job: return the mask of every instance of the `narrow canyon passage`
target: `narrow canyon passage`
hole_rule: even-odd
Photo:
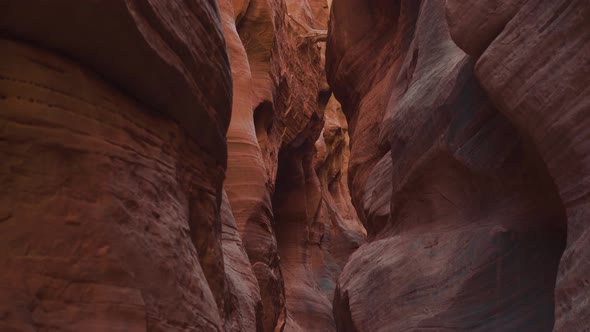
[[[590,177],[590,2],[583,0],[513,0],[501,2],[438,0],[5,0],[0,2],[0,259],[0,331],[58,331],[377,332],[426,331],[590,331],[590,238],[587,218]]]

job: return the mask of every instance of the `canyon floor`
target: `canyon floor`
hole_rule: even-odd
[[[50,331],[383,332],[426,331],[528,331],[590,332],[590,2],[586,0],[94,0],[0,0],[0,332]]]

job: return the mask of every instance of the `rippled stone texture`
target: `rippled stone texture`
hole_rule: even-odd
[[[590,305],[588,301],[590,265],[590,225],[588,221],[590,181],[590,146],[589,142],[590,102],[590,2],[577,0],[547,1],[536,0],[506,1],[503,6],[497,7],[485,2],[448,0],[446,4],[452,35],[458,45],[477,58],[475,73],[484,90],[501,112],[507,116],[523,134],[530,136],[558,189],[560,198],[566,208],[568,232],[567,245],[560,264],[556,290],[556,331],[580,331],[585,329],[590,318]],[[476,34],[470,33],[466,27],[484,22],[493,22],[493,27],[488,24]]]
[[[228,131],[228,170],[224,186],[227,192],[238,230],[242,237],[244,246],[257,279],[261,298],[261,313],[262,321],[257,328],[262,331],[274,331],[275,327],[282,324],[285,314],[283,282],[279,265],[277,246],[272,226],[271,185],[276,173],[276,147],[272,146],[275,154],[274,158],[263,155],[273,119],[273,109],[271,104],[272,88],[270,84],[270,54],[273,43],[274,31],[271,8],[266,1],[257,1],[245,3],[220,2],[224,20],[224,27],[232,68],[234,91],[232,117]],[[238,32],[236,25],[240,27]]]
[[[0,326],[2,330],[51,329],[101,331],[183,330],[187,328],[209,331],[221,331],[221,320],[212,290],[216,281],[206,282],[205,266],[215,273],[219,267],[219,207],[218,198],[223,172],[222,162],[203,152],[197,143],[167,116],[152,113],[77,65],[46,52],[4,40],[0,44],[1,145],[2,163],[0,200],[4,216],[0,225],[0,258],[4,267],[0,275]]]
[[[0,150],[6,157],[1,172],[0,218],[1,260],[9,268],[0,273],[0,301],[0,328],[5,329],[120,330],[279,331],[336,329],[330,307],[335,281],[349,254],[364,240],[364,231],[353,211],[347,187],[348,139],[346,122],[326,83],[323,58],[329,3],[323,0],[295,1],[238,0],[202,1],[139,0],[57,1],[28,0],[3,2],[0,14],[1,52],[0,79]]]
[[[231,111],[231,76],[216,4],[212,1],[130,0],[102,0],[86,1],[64,0],[8,0],[3,2],[0,14],[0,31],[7,36],[53,50],[84,65],[152,109],[170,114],[189,134],[198,139],[203,149],[221,159],[225,158],[225,149],[224,139]]]
[[[324,78],[323,45],[325,41],[328,7],[325,1],[251,1],[224,1],[220,3],[234,80],[233,114],[228,133],[228,165],[227,178],[224,185],[247,253],[259,283],[263,315],[262,330],[309,331],[335,328],[331,313],[331,291],[343,262],[363,238],[363,230],[350,207],[348,191],[341,188],[342,174],[328,174],[322,183],[318,177],[320,170],[314,169],[315,143],[321,133],[324,122],[324,110],[331,94]],[[338,136],[338,147],[332,148],[332,141],[324,144],[323,157],[328,165],[318,167],[330,172],[335,169],[346,169],[346,160],[341,156],[348,147],[348,142],[344,140],[345,130],[330,129],[324,136]],[[330,195],[328,179],[333,182],[334,199]],[[345,121],[342,117],[340,122],[330,125],[345,127]],[[338,209],[341,205],[349,208],[343,215]],[[330,218],[327,211],[326,197],[330,200]],[[346,224],[349,228],[340,228],[340,224]]]
[[[364,242],[365,233],[352,207],[346,184],[346,171],[348,159],[348,139],[346,122],[336,100],[332,99],[325,111],[326,121],[319,139],[312,145],[311,141],[306,141],[300,148],[284,150],[279,161],[279,168],[276,191],[273,200],[273,205],[277,222],[277,235],[282,268],[285,282],[288,316],[286,331],[334,331],[336,327],[332,314],[331,300],[337,278],[350,254]]]
[[[223,330],[225,282],[220,213],[222,186],[226,162],[225,135],[231,112],[231,75],[217,8],[211,1],[3,1],[0,17],[0,32],[13,40],[0,41],[0,153],[3,161],[0,170],[0,259],[4,267],[0,273],[0,330],[140,331]]]
[[[353,254],[340,277],[334,300],[334,313],[339,331],[396,331],[434,329],[481,331],[551,331],[554,321],[554,289],[558,263],[566,240],[566,213],[557,189],[535,144],[506,117],[478,81],[474,72],[475,60],[456,46],[449,33],[443,1],[377,1],[370,4],[356,0],[344,0],[333,3],[327,53],[328,79],[349,120],[351,137],[350,177],[353,203],[368,231],[368,242]]]
[[[0,330],[141,331],[397,331],[424,330],[527,331],[579,331],[590,318],[588,295],[587,169],[590,56],[590,3],[582,0],[441,1],[435,0],[339,0],[332,5],[331,0],[85,0],[5,0],[0,7],[0,258]]]

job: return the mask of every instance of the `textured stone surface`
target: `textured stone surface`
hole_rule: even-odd
[[[263,303],[260,298],[261,290],[265,292],[273,286],[261,283],[262,288],[258,287],[258,280],[262,278],[260,264],[252,270],[250,259],[255,264],[259,259],[255,251],[249,245],[250,233],[253,227],[245,227],[245,218],[257,206],[265,203],[256,199],[265,195],[266,191],[265,168],[257,142],[253,118],[251,75],[248,57],[236,29],[233,1],[219,1],[226,42],[231,64],[233,80],[233,96],[232,117],[228,131],[228,169],[223,187],[229,192],[228,204],[231,200],[231,209],[237,220],[233,222],[236,229],[236,245],[249,254],[248,265],[233,266],[232,269],[239,271],[245,268],[255,273],[256,289],[252,296],[257,296],[257,301],[241,301],[235,304],[235,310],[241,313],[235,316],[241,320],[236,331],[247,330],[273,331],[276,320],[276,313],[272,311],[266,295]],[[282,294],[277,291],[275,296],[278,300]],[[265,249],[261,242],[253,242]],[[280,285],[273,285],[279,289]],[[279,276],[281,271],[276,271]]]
[[[3,2],[0,14],[1,51],[0,78],[0,150],[6,157],[0,175],[1,259],[7,267],[0,275],[0,327],[4,330],[105,330],[292,331],[335,330],[331,302],[336,278],[349,255],[363,242],[365,234],[353,210],[347,188],[348,140],[346,122],[325,81],[323,54],[330,3],[322,0],[296,1],[237,0],[203,1],[135,0],[104,1],[32,0]]]
[[[0,259],[4,267],[0,275],[0,329],[4,331],[55,330],[78,331],[182,331],[187,329],[221,331],[222,322],[215,300],[221,286],[215,278],[208,283],[206,276],[223,275],[220,247],[219,201],[224,168],[221,161],[205,153],[193,139],[167,116],[151,113],[78,65],[44,51],[2,39],[0,43],[0,116],[1,120],[0,149],[3,160],[0,172],[0,205],[6,213],[0,224]]]
[[[178,121],[189,134],[198,139],[204,149],[213,154],[218,154],[220,159],[225,158],[224,138],[230,116],[231,78],[215,1],[127,0],[108,0],[88,1],[66,0],[5,0],[0,15],[0,30],[2,34],[56,51],[96,72],[151,109],[169,114]]]
[[[63,1],[4,1],[0,15],[0,32],[11,39],[1,41],[0,90],[0,143],[3,162],[0,172],[2,217],[0,258],[6,267],[0,274],[0,325],[2,330],[174,331],[188,330],[223,331],[227,293],[231,286],[231,275],[224,276],[220,207],[226,159],[225,136],[231,109],[231,82],[230,69],[216,3],[205,1]]]
[[[350,155],[348,125],[341,106],[332,95],[325,109],[325,124],[319,139],[315,142],[316,152],[314,166],[321,184],[323,204],[322,209],[326,209],[322,213],[329,223],[325,229],[330,231],[329,238],[326,242],[330,244],[329,254],[333,257],[334,261],[341,269],[352,252],[365,241],[366,232],[359,220],[351,201],[348,186],[348,167]],[[328,288],[328,298],[333,298],[333,285]],[[331,277],[335,282],[340,270]],[[330,265],[334,262],[322,263],[317,266]],[[323,216],[318,214],[318,218]]]
[[[583,0],[512,0],[508,1],[430,0],[233,0],[92,0],[5,0],[0,6],[0,259],[0,331],[14,331],[378,331],[468,330],[484,331],[584,331],[590,318],[587,208],[590,171],[587,166],[590,59],[590,4]]]
[[[264,315],[258,283],[249,261],[238,229],[226,194],[224,193],[221,207],[222,227],[222,238],[227,290],[225,297],[225,323],[224,327],[226,332],[234,331],[238,332],[245,331],[260,331],[263,324]]]
[[[496,108],[495,102],[480,85],[474,73],[475,61],[456,46],[450,36],[443,1],[378,1],[369,5],[362,1],[348,0],[333,3],[327,54],[328,79],[349,120],[351,136],[350,178],[352,200],[369,234],[369,242],[354,253],[341,274],[334,299],[334,315],[340,331],[468,330],[473,331],[549,331],[553,327],[554,289],[558,263],[566,241],[566,215],[556,187],[533,142]],[[479,48],[476,42],[469,47]]]
[[[314,331],[335,330],[331,312],[331,298],[336,278],[344,262],[363,239],[363,230],[351,207],[349,195],[344,185],[347,159],[346,121],[334,100],[330,108],[331,126],[321,135],[324,122],[324,114],[330,93],[324,78],[323,48],[328,9],[324,1],[280,1],[272,2],[255,0],[248,2],[221,1],[220,5],[233,75],[234,93],[232,118],[228,132],[228,171],[224,185],[247,253],[260,287],[264,321],[259,330]],[[322,153],[320,159],[315,159],[315,143],[319,136]],[[347,208],[342,214],[339,207]]]
[[[274,331],[279,321],[284,321],[285,312],[283,282],[279,265],[276,239],[271,225],[272,215],[271,197],[272,193],[270,186],[276,173],[276,153],[277,147],[273,146],[275,156],[265,159],[261,147],[268,139],[268,133],[273,120],[273,109],[270,101],[272,90],[270,83],[270,53],[274,36],[273,23],[271,19],[272,11],[266,1],[249,1],[246,8],[233,8],[231,1],[220,2],[224,18],[224,26],[234,80],[234,93],[232,118],[228,132],[228,167],[227,176],[224,186],[227,192],[245,248],[260,286],[263,309],[263,325],[258,328],[264,331]],[[240,36],[236,28],[236,23],[240,26]],[[256,108],[260,102],[262,107]],[[249,38],[256,35],[256,39]]]
[[[588,217],[589,206],[588,199],[590,184],[589,143],[590,99],[589,95],[590,69],[590,3],[583,1],[507,1],[503,8],[492,8],[490,3],[471,1],[450,1],[446,2],[453,37],[457,44],[478,58],[476,66],[477,78],[493,102],[520,130],[531,138],[558,189],[560,198],[566,208],[568,232],[567,245],[560,264],[556,292],[556,331],[584,331],[590,318],[590,304],[588,300],[590,285],[588,278],[590,271],[590,241]],[[482,21],[489,21],[489,12],[499,11],[496,19],[499,29],[484,29],[477,35],[466,33],[464,17],[471,17],[474,25]]]
[[[286,331],[335,331],[335,324],[332,314],[331,301],[337,278],[349,255],[364,242],[365,233],[352,207],[346,184],[346,172],[348,160],[348,139],[346,122],[337,102],[332,98],[325,110],[325,123],[319,139],[315,143],[315,149],[310,140],[298,148],[284,151],[279,162],[279,173],[276,190],[273,200],[281,264],[285,281],[288,316]]]
[[[331,194],[328,187],[329,180],[341,181],[336,175],[323,175],[322,167],[317,168],[314,148],[319,137],[331,137],[330,128],[326,133],[326,126],[331,126],[325,112],[337,113],[334,109],[327,111],[330,92],[325,80],[323,51],[326,32],[320,9],[327,15],[328,6],[322,1],[286,1],[287,15],[277,23],[280,38],[272,54],[284,55],[273,62],[272,77],[278,92],[273,103],[281,116],[277,128],[281,134],[281,138],[275,194],[272,201],[279,250],[285,285],[287,316],[285,331],[333,331],[335,326],[331,313],[332,289],[340,269],[338,258],[343,260],[365,239],[355,214],[349,214],[345,211],[335,213],[328,205],[334,199],[344,204],[347,199]],[[329,141],[326,159],[337,158],[343,151],[333,149]],[[341,160],[335,168],[346,168],[346,160]],[[354,225],[344,231],[345,218]],[[346,129],[345,122],[337,124]]]

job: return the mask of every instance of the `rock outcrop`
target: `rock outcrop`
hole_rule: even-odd
[[[390,331],[454,330],[472,331],[585,331],[590,320],[590,250],[587,216],[590,181],[590,136],[590,2],[582,0],[511,0],[507,1],[431,0],[151,0],[5,0],[0,6],[0,259],[0,331],[223,331],[227,332]]]
[[[0,277],[0,330],[140,331],[222,330],[224,273],[221,245],[220,205],[226,160],[225,135],[231,112],[231,74],[216,5],[206,1],[63,1],[4,1],[0,15],[0,30],[4,38],[0,45],[0,94],[1,190],[0,257],[3,267]]]
[[[228,163],[227,178],[224,185],[247,253],[259,285],[264,320],[258,328],[264,331],[321,331],[335,329],[331,306],[332,290],[340,270],[349,255],[364,239],[363,230],[351,207],[349,195],[345,185],[348,145],[345,120],[334,99],[327,108],[331,93],[325,81],[323,54],[329,8],[324,1],[284,1],[272,2],[256,0],[245,2],[220,1],[234,81],[233,113],[228,132]],[[323,154],[315,159],[317,138]],[[325,110],[327,114],[326,128],[323,132]]]
[[[207,251],[220,249],[218,198],[223,172],[222,161],[204,153],[198,144],[167,116],[154,114],[78,66],[46,52],[4,40],[1,44],[2,146],[2,201],[1,246],[3,270],[0,274],[2,330],[55,329],[101,331],[183,330],[187,328],[220,331],[220,320],[214,296],[207,282],[205,267],[211,268],[210,277],[218,273],[220,255],[208,256]],[[199,261],[200,257],[211,257],[211,261]]]
[[[484,2],[447,0],[447,10],[452,35],[457,44],[476,59],[475,75],[488,96],[498,108],[523,134],[530,137],[557,188],[559,196],[567,212],[567,246],[560,263],[556,289],[556,320],[555,331],[582,331],[588,328],[590,317],[590,303],[587,298],[590,293],[590,223],[587,218],[590,207],[590,162],[589,127],[590,119],[590,4],[586,1],[506,1],[504,5],[496,7]],[[483,26],[476,33],[466,27],[472,25]]]
[[[451,29],[464,44],[470,56],[456,45],[450,33],[443,1],[380,1],[369,3],[353,0],[343,0],[333,4],[327,52],[328,79],[349,120],[351,136],[350,170],[352,200],[368,232],[369,242],[353,254],[340,277],[334,300],[334,313],[339,331],[398,331],[432,329],[483,331],[549,331],[554,325],[554,290],[558,264],[565,245],[569,208],[544,153],[532,132],[523,131],[520,124],[504,109],[506,102],[491,90],[485,78],[492,79],[514,104],[522,107],[521,93],[531,92],[515,79],[513,85],[506,84],[511,74],[524,75],[533,86],[544,79],[533,76],[534,70],[519,71],[508,54],[531,66],[532,53],[519,53],[513,43],[520,37],[526,47],[534,45],[522,29],[515,28],[514,35],[497,42],[504,52],[491,59],[486,50],[478,61],[476,57],[483,48],[477,43],[491,41],[494,37],[482,36],[484,30],[496,32],[505,13],[487,14],[504,6],[456,1],[464,9],[450,8]],[[535,36],[533,40],[549,54],[557,48],[550,39]],[[581,87],[571,89],[573,106],[582,112]],[[589,30],[582,27],[581,18],[568,20],[581,35]],[[552,94],[535,92],[530,95],[536,108],[542,101],[538,98]],[[540,24],[529,8],[521,14],[535,24]],[[557,144],[547,147],[559,155],[564,152]],[[527,117],[529,125],[539,125],[539,118]],[[552,108],[550,122],[559,123]],[[572,130],[572,135],[581,135],[584,130]],[[536,127],[540,136],[548,133]],[[579,57],[588,57],[585,49]]]
[[[325,82],[323,55],[329,6],[325,1],[181,1],[159,0],[77,1],[28,1],[4,2],[0,16],[0,119],[0,150],[4,159],[0,175],[0,259],[6,268],[0,273],[0,330],[172,331],[176,330],[229,331],[335,330],[330,303],[336,279],[348,256],[364,239],[364,231],[354,212],[345,183],[348,157],[347,125],[343,115]]]

